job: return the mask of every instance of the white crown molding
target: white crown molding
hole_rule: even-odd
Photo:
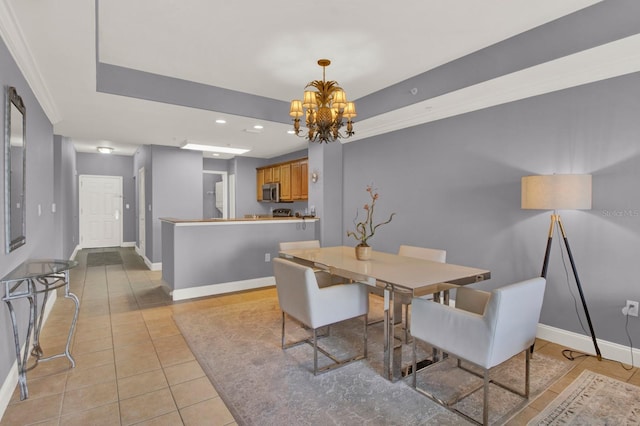
[[[31,52],[21,29],[17,22],[15,14],[8,0],[0,0],[0,36],[4,41],[8,49],[37,99],[51,123],[55,124],[61,121],[61,115],[45,83],[36,61]]]

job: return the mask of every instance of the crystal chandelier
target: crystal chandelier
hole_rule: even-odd
[[[297,100],[292,100],[289,115],[294,118],[294,130],[296,135],[303,136],[311,142],[332,142],[344,137],[340,130],[345,123],[342,119],[346,119],[346,139],[354,134],[352,118],[356,116],[355,103],[347,101],[345,92],[336,81],[325,81],[325,69],[331,62],[327,59],[320,59],[317,64],[323,67],[323,79],[310,82],[304,89],[312,87],[317,90],[305,90],[303,101]],[[300,135],[300,118],[304,114],[306,118],[307,135]]]

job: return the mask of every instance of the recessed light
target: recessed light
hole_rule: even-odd
[[[253,127],[254,129],[258,129],[259,130],[264,128],[263,126],[258,124],[259,125],[254,125]]]
[[[206,145],[186,142],[181,148],[186,149],[202,151],[223,153],[232,154],[243,154],[251,150],[249,149],[239,148],[225,147]]]
[[[111,147],[97,147],[97,151],[100,153],[105,154],[110,154],[115,149]]]
[[[215,120],[215,123],[220,124],[225,124],[226,122],[226,120],[222,119],[219,119]]]
[[[289,134],[295,134],[295,131],[291,129],[286,132]]]

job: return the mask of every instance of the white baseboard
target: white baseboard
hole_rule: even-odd
[[[136,242],[134,241],[130,242],[123,242],[121,245],[121,247],[134,247],[136,246]]]
[[[76,256],[78,252],[82,249],[80,245],[76,245],[76,246],[70,257],[71,260],[75,259]]]
[[[209,285],[180,289],[174,289],[171,293],[173,300],[175,301],[221,294],[253,289],[272,286],[275,286],[275,278],[272,276],[246,280]]]
[[[596,354],[594,346],[591,337],[542,324],[538,324],[537,337],[577,351],[593,355]],[[633,355],[630,347],[607,341],[595,338],[603,358],[620,362],[631,365],[633,360],[633,365],[637,367],[640,363],[640,349],[633,349]]]
[[[162,270],[162,264],[161,262],[153,263],[150,261],[145,257],[143,257],[143,259],[148,268],[152,271],[158,271]]]
[[[0,420],[1,420],[8,405],[18,382],[18,369],[17,362],[14,362],[11,368],[0,389]],[[21,349],[24,350],[24,347]]]
[[[162,263],[160,262],[156,263],[152,263],[140,249],[137,245],[134,244],[135,251],[138,255],[142,257],[143,260],[149,269],[149,270],[153,271],[157,271],[162,270]]]
[[[13,364],[8,374],[0,387],[0,418],[1,420],[8,405],[18,382],[18,364],[16,359]],[[45,324],[57,298],[57,295],[55,291],[51,291],[47,302],[43,316],[43,328]],[[30,341],[28,345],[23,345],[21,348],[21,354],[24,354],[25,347],[30,348],[32,347],[32,341]],[[12,347],[12,352],[16,350]],[[24,331],[19,328],[19,331]],[[30,353],[27,358],[30,358]]]

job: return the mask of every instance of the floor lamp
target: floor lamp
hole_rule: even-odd
[[[592,189],[592,176],[587,174],[571,174],[553,175],[522,176],[521,189],[521,209],[553,210],[543,265],[541,276],[546,278],[553,235],[556,225],[559,229],[569,258],[576,283],[598,360],[602,359],[584,295],[568,240],[559,214],[557,214],[557,210],[586,210],[591,209]]]

